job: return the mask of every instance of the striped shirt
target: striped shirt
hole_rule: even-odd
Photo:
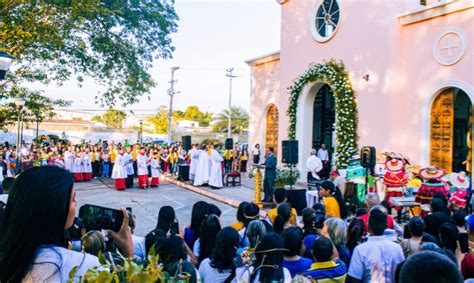
[[[319,283],[344,283],[346,278],[347,270],[346,266],[339,258],[334,260],[325,262],[316,262],[312,264],[310,269],[304,273],[305,276],[311,278]]]

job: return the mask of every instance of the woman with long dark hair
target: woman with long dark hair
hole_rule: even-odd
[[[292,225],[289,223],[291,216],[291,206],[287,203],[283,203],[279,205],[277,209],[277,213],[278,213],[275,219],[273,227],[275,233],[280,234],[284,231],[283,230]]]
[[[202,224],[200,232],[200,238],[195,242],[193,251],[194,255],[198,256],[198,263],[200,263],[211,255],[213,250],[215,246],[216,240],[217,235],[221,229],[219,218],[216,215],[212,214],[207,217],[207,218]]]
[[[234,223],[230,226],[233,228],[237,231],[239,231],[245,227],[245,224],[246,220],[244,215],[244,211],[247,204],[248,205],[249,203],[245,201],[244,201],[240,203],[238,207],[237,212],[236,219],[237,217],[237,222]]]
[[[236,275],[237,282],[247,282],[251,283],[258,282],[262,283],[281,282],[291,282],[291,273],[282,266],[284,254],[284,244],[281,236],[274,233],[270,233],[265,235],[260,243],[254,251],[255,259],[250,265],[237,268]]]
[[[230,227],[225,227],[217,234],[215,248],[212,254],[209,258],[203,260],[199,267],[199,271],[202,282],[229,282],[234,278],[229,278],[235,276],[235,271],[233,274],[233,261],[236,256],[236,248],[239,242],[239,236],[236,230]]]
[[[171,223],[176,222],[176,216],[173,207],[169,206],[162,206],[160,209],[158,216],[158,220],[157,225],[155,229],[160,229],[164,231],[166,233],[169,231]]]
[[[9,195],[8,204],[6,208],[3,230],[0,236],[0,282],[18,282],[22,281],[33,282],[64,282],[69,278],[68,273],[77,265],[76,276],[82,276],[87,270],[100,264],[96,256],[65,249],[65,230],[72,226],[76,213],[76,196],[74,188],[74,177],[67,171],[57,167],[45,166],[43,167],[33,167],[19,175]],[[124,221],[120,231],[116,233],[109,231],[109,236],[111,236],[124,255],[133,258],[133,246],[131,238],[131,233],[128,223],[129,218],[126,210],[122,210],[124,214]]]
[[[208,203],[202,201],[198,201],[193,205],[191,219],[191,223],[189,227],[185,228],[184,240],[190,249],[192,250],[194,246],[195,241],[199,238],[201,226],[203,221],[205,220],[210,213],[210,209]]]
[[[320,195],[323,197],[323,203],[325,207],[326,214],[332,217],[340,218],[344,219],[347,215],[347,209],[341,193],[339,189],[335,187],[333,183],[329,181],[325,181],[321,183]]]

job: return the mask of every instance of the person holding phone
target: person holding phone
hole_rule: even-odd
[[[9,200],[5,215],[3,230],[0,236],[0,282],[65,282],[69,277],[69,273],[74,267],[78,266],[75,281],[85,274],[88,269],[101,266],[97,257],[86,253],[81,253],[64,248],[64,231],[72,226],[76,213],[76,196],[73,176],[67,171],[59,167],[46,166],[32,168],[22,173],[16,180],[13,188],[9,196]],[[123,221],[121,228],[118,232],[108,231],[109,237],[113,238],[116,245],[126,257],[133,258],[134,254],[128,215],[125,209],[122,209]]]

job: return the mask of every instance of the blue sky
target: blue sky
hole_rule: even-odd
[[[140,102],[127,108],[133,110],[152,110],[161,104],[169,105],[169,98],[166,94],[171,73],[169,68],[176,65],[182,68],[176,72],[177,84],[174,89],[181,92],[175,96],[174,109],[183,109],[189,105],[197,105],[203,110],[216,113],[228,106],[228,80],[225,76],[227,67],[235,67],[234,75],[240,76],[233,81],[233,104],[249,109],[250,69],[243,61],[278,50],[280,43],[280,7],[275,0],[176,0],[176,10],[180,18],[178,31],[173,37],[173,43],[176,48],[173,59],[156,61],[152,71],[153,78],[157,81],[158,86],[151,90],[151,101],[144,96]],[[44,88],[46,95],[74,101],[71,108],[78,109],[100,109],[99,105],[94,104],[94,97],[100,88],[89,78],[81,89],[73,82],[67,83],[60,87],[53,85]],[[141,111],[135,111],[136,114],[145,113]]]

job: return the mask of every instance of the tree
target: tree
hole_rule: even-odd
[[[163,58],[170,59],[175,48],[171,46],[171,34],[177,31],[177,17],[174,7],[174,1],[162,0],[39,0],[8,0],[0,2],[0,51],[4,51],[16,57],[15,69],[7,74],[7,79],[0,83],[0,92],[8,98],[18,97],[19,88],[21,88],[25,99],[32,90],[24,87],[25,83],[38,83],[47,84],[54,82],[59,84],[74,78],[80,86],[86,76],[92,78],[106,89],[96,97],[96,103],[113,107],[119,100],[123,105],[135,103],[155,85],[149,70],[154,59]],[[49,104],[54,106],[63,103],[52,99]],[[9,120],[11,116],[3,116],[2,120]]]
[[[249,123],[249,116],[247,112],[243,108],[239,107],[231,107],[231,133],[240,133],[248,129]],[[218,132],[223,133],[228,131],[228,124],[229,110],[227,109],[219,113],[216,119],[217,123],[213,125],[212,132]]]
[[[199,122],[200,126],[206,127],[210,125],[209,124],[212,118],[212,113],[208,112],[204,112],[200,111],[199,107],[195,106],[188,106],[184,112],[183,115],[183,119],[186,120],[190,120]]]
[[[158,107],[157,114],[150,116],[146,118],[149,123],[153,125],[156,134],[166,134],[168,131],[168,119],[169,113],[167,107],[164,105],[162,105]]]
[[[126,115],[123,111],[111,109],[109,109],[101,116],[101,121],[109,127],[114,128],[122,128],[122,124],[126,117]]]
[[[91,120],[92,121],[98,122],[102,122],[102,120],[101,116],[97,115],[96,115],[92,117]]]
[[[25,122],[29,124],[34,123],[37,118],[40,122],[46,119],[50,119],[55,116],[54,107],[66,107],[70,105],[70,102],[63,100],[57,100],[44,96],[38,91],[30,91],[22,87],[14,87],[12,91],[13,97],[21,97],[25,99],[25,106],[22,111],[22,116]],[[4,128],[15,123],[17,121],[19,112],[13,100],[7,101],[0,106],[0,129]],[[1,94],[1,84],[0,86],[0,100],[7,98]]]

